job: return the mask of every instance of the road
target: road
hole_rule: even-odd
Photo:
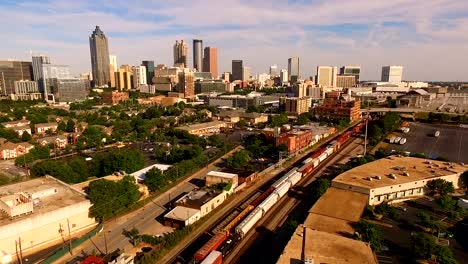
[[[239,149],[241,147],[237,147],[219,159],[213,162],[208,166],[189,177],[170,189],[149,202],[143,207],[124,215],[111,220],[104,223],[104,231],[73,250],[74,256],[67,255],[58,261],[58,263],[64,263],[73,259],[79,254],[90,254],[94,251],[106,253],[106,243],[107,245],[107,252],[111,252],[118,248],[123,249],[125,252],[132,253],[136,250],[122,234],[122,229],[131,229],[135,226],[141,233],[157,235],[172,231],[172,228],[164,226],[159,222],[156,219],[167,211],[166,207],[168,202],[179,196],[196,188],[197,186],[194,182],[204,179],[204,177],[209,171],[219,169],[215,166],[223,159]]]
[[[276,232],[277,228],[284,224],[293,211],[302,201],[298,196],[290,195],[285,195],[277,204],[270,209],[267,213],[255,226],[252,231],[247,234],[224,260],[224,263],[270,263],[274,262],[281,252],[285,244],[279,243]],[[362,153],[362,147],[363,139],[354,137],[350,143],[342,148],[333,156],[320,165],[309,175],[301,180],[293,189],[299,189],[306,188],[321,175],[325,173],[330,166],[337,164],[342,164],[346,162],[351,158],[356,156]],[[290,239],[286,236],[285,240],[286,242]],[[306,211],[311,208],[305,208]]]

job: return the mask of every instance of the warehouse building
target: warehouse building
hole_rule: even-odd
[[[214,171],[210,171],[206,176],[206,184],[204,185],[208,186],[215,185],[221,183],[226,183],[231,184],[231,190],[237,187],[238,185],[238,176],[237,174],[222,172]]]
[[[63,242],[63,238],[71,236],[73,238],[78,232],[87,230],[97,224],[94,219],[88,216],[88,212],[91,205],[90,201],[86,198],[85,193],[74,188],[50,176],[46,176],[27,181],[0,187],[0,248],[7,259],[9,255],[14,260],[17,251],[19,243],[21,243],[22,255],[25,256],[43,249]]]
[[[178,127],[177,129],[186,131],[190,134],[200,136],[204,136],[209,135],[216,134],[220,133],[222,128],[226,128],[227,126],[226,122],[222,121],[211,121],[213,122],[200,123],[187,126]]]
[[[453,183],[455,190],[464,184],[460,176],[463,172],[468,171],[468,166],[452,163],[411,157],[393,156],[377,160],[352,169],[341,174],[332,181],[332,186],[368,195],[368,205],[375,205],[387,201],[402,201],[424,195],[426,190],[425,186],[429,180],[442,179]]]

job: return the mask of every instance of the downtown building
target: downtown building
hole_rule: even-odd
[[[142,61],[142,64],[140,64],[146,68],[146,79],[147,79],[146,83],[150,85],[153,84],[153,78],[155,75],[155,66],[154,61]]]
[[[94,86],[98,87],[102,87],[109,86],[111,81],[110,74],[110,60],[108,44],[108,40],[104,33],[97,25],[92,34],[89,38],[91,59],[91,63],[92,69]]]
[[[110,67],[109,65],[110,72],[109,74],[110,78],[110,87],[115,88],[116,86],[116,72],[118,71],[117,56],[115,55],[111,55],[109,56],[110,62]]]
[[[178,67],[181,66],[184,68],[189,67],[188,62],[188,45],[182,39],[180,42],[176,40],[176,42],[173,47],[174,66]]]
[[[403,66],[383,66],[382,69],[381,81],[399,85],[402,81],[403,70]]]
[[[235,81],[239,81],[243,80],[243,61],[241,60],[232,60],[232,67],[231,82]]]
[[[318,65],[317,70],[316,84],[321,87],[336,87],[337,81],[337,67],[329,66],[319,66]]]
[[[212,76],[213,79],[218,79],[218,51],[216,47],[206,47],[204,50],[203,67],[203,71],[206,72],[210,72]]]
[[[31,62],[17,61],[0,61],[0,91],[1,95],[5,96],[9,96],[9,95],[14,93],[15,89],[15,81],[33,81],[33,75],[32,64]]]
[[[202,72],[203,70],[203,41],[199,39],[194,39],[193,42],[193,68],[196,69],[197,72]],[[185,65],[185,67],[188,67],[188,65]]]
[[[288,59],[288,66],[289,80],[292,84],[293,83],[297,82],[300,78],[300,64],[299,57],[293,57]]]
[[[340,73],[338,73],[342,76],[354,76],[355,78],[355,83],[358,84],[359,84],[360,80],[360,76],[361,68],[360,66],[342,66],[340,69]],[[336,85],[339,87],[341,86]]]

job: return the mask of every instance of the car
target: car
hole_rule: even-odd
[[[397,206],[396,208],[402,211],[406,212],[407,210],[407,208],[402,206]]]

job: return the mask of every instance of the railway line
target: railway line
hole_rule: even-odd
[[[327,146],[314,151],[294,164],[292,169],[269,180],[256,191],[242,201],[234,208],[222,216],[209,230],[195,239],[174,259],[168,263],[205,263],[204,259],[209,255],[217,254],[212,251],[220,251],[227,263],[235,263],[229,260],[240,253],[234,253],[248,248],[242,245],[247,241],[253,240],[251,236],[259,237],[259,233],[250,231],[275,215],[267,228],[275,229],[269,225],[277,226],[284,222],[289,212],[298,205],[299,200],[290,197],[287,193],[308,185],[329,165],[336,162],[341,152],[348,151],[348,145],[356,139],[352,135],[362,130],[363,122],[350,130],[330,140]]]

